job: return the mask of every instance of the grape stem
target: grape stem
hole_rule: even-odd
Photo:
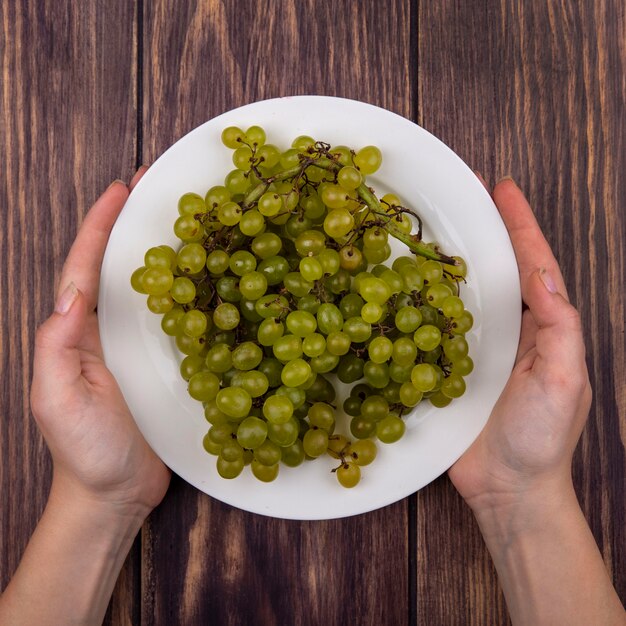
[[[384,229],[395,238],[402,242],[415,254],[443,263],[454,266],[458,264],[453,257],[443,254],[437,247],[433,248],[421,241],[421,219],[410,210],[404,208],[404,211],[416,217],[420,223],[420,232],[412,235],[403,231],[394,224],[392,219],[384,209],[373,191],[362,182],[356,190],[360,199],[378,218],[376,223]],[[243,210],[250,209],[266,191],[273,182],[286,180],[302,176],[306,168],[311,165],[337,174],[342,166],[334,160],[325,156],[320,156],[328,153],[330,145],[317,142],[316,147],[318,156],[303,157],[299,165],[279,172],[261,182],[245,196],[242,205]]]

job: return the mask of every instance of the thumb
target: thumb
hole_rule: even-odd
[[[559,291],[556,283],[545,269],[540,269],[529,277],[525,299],[537,327],[536,345],[540,355],[549,356],[552,363],[561,360],[560,366],[571,365],[584,361],[584,347],[580,317],[577,311]]]
[[[33,369],[33,392],[37,392],[38,386],[51,391],[58,390],[59,386],[75,383],[81,376],[81,364],[80,357],[77,347],[84,333],[87,314],[87,305],[84,294],[71,282],[60,295],[56,303],[54,313],[38,328],[36,336]]]

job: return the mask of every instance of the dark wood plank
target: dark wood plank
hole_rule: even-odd
[[[549,241],[561,263],[571,297],[581,312],[588,351],[588,363],[595,396],[591,415],[574,459],[574,477],[578,495],[621,599],[626,600],[626,508],[624,442],[626,438],[626,413],[624,341],[624,251],[626,247],[626,186],[621,175],[626,166],[624,97],[626,22],[622,3],[609,1],[528,3],[516,0],[498,2],[420,2],[418,98],[419,121],[492,182],[510,173],[526,192]],[[419,493],[420,511],[418,623],[453,624],[497,624],[509,621],[491,565],[471,516],[447,481],[442,479]]]
[[[142,621],[147,624],[339,624],[343,623],[407,625],[409,604],[407,501],[370,514],[338,521],[303,523],[275,520],[243,513],[206,497],[176,480],[161,507],[152,515],[144,533],[144,588]],[[185,3],[177,8],[176,19],[171,19],[171,4],[163,1],[146,3],[144,19],[144,160],[152,160],[177,138],[200,123],[224,111],[254,100],[304,93],[348,96],[375,103],[408,116],[412,115],[409,75],[411,18],[408,1],[374,2],[276,1],[261,3],[228,1],[217,3]]]
[[[4,165],[0,185],[0,253],[3,262],[0,277],[0,377],[2,383],[0,437],[0,589],[8,583],[46,501],[52,471],[48,452],[29,412],[28,402],[34,330],[52,311],[54,286],[83,213],[112,179],[129,176],[135,163],[134,34],[133,8],[125,3],[79,3],[64,1],[50,3],[25,1],[0,3],[0,53],[2,69],[2,114],[0,118],[0,162]],[[108,623],[133,624],[138,560],[131,557],[113,597]]]

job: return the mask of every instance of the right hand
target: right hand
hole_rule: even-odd
[[[539,502],[546,498],[560,498],[564,493],[573,492],[571,476],[572,457],[590,408],[591,394],[579,315],[569,301],[559,266],[542,234],[529,205],[522,193],[512,180],[504,180],[494,187],[493,197],[509,233],[519,268],[523,302],[529,307],[523,313],[520,342],[513,371],[482,432],[474,443],[448,472],[452,482],[475,513],[514,506],[522,509],[530,501]]]

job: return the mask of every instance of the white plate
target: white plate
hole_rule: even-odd
[[[443,474],[472,443],[483,427],[511,371],[518,342],[521,307],[518,273],[509,237],[491,198],[469,168],[446,146],[422,128],[391,112],[358,101],[320,96],[300,96],[258,102],[230,111],[200,126],[178,141],[153,164],[131,195],[112,232],[103,264],[99,304],[99,322],[106,362],[117,379],[142,433],[156,452],[173,471],[205,493],[241,509],[274,517],[305,520],[338,518],[370,511],[402,499]],[[407,433],[393,445],[380,444],[377,461],[363,469],[361,483],[354,489],[344,490],[329,471],[337,463],[328,457],[293,468],[282,467],[276,482],[259,483],[247,468],[238,479],[226,481],[217,475],[214,457],[204,452],[201,441],[208,428],[201,405],[189,398],[178,370],[179,359],[160,327],[160,317],[148,312],[144,298],[132,291],[128,282],[132,271],[143,263],[143,254],[149,247],[165,243],[177,245],[172,231],[179,196],[188,191],[204,194],[210,186],[223,183],[223,177],[232,168],[231,151],[221,146],[220,133],[228,125],[246,126],[263,125],[271,142],[286,148],[297,135],[306,134],[335,145],[344,144],[357,148],[374,143],[383,151],[383,164],[377,175],[367,178],[379,194],[392,189],[424,218],[426,240],[436,239],[448,254],[461,254],[468,263],[469,277],[463,296],[477,323],[468,337],[475,370],[467,379],[467,393],[444,409],[435,409],[423,402],[407,419]],[[398,243],[393,252],[402,253],[404,247]]]

